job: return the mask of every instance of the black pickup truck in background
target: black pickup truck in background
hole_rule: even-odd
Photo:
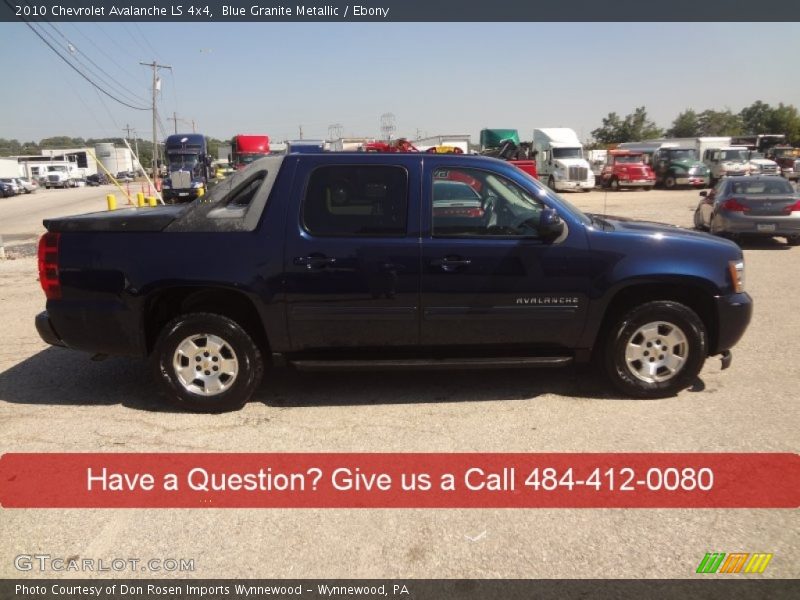
[[[279,359],[301,368],[508,366],[550,366],[597,360],[619,391],[636,398],[673,395],[693,382],[708,356],[722,355],[724,367],[730,362],[730,349],[744,333],[751,315],[751,300],[743,290],[744,266],[742,252],[734,243],[674,227],[584,214],[537,181],[507,163],[490,158],[462,155],[319,153],[263,158],[219,185],[207,197],[187,205],[122,210],[46,220],[39,250],[40,277],[48,308],[35,319],[40,336],[48,343],[102,355],[151,356],[158,381],[170,400],[190,410],[216,412],[240,408],[258,388],[266,366]]]

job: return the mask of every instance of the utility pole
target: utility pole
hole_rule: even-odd
[[[173,111],[173,117],[168,117],[167,120],[174,120],[174,132],[177,136],[178,131],[177,126],[177,122],[180,121],[187,122],[191,122],[192,126],[192,133],[196,133],[196,124],[194,119],[188,120],[177,117],[177,113]]]
[[[128,123],[123,129],[126,133],[126,140],[129,140],[131,136],[132,131],[134,136],[135,159],[137,164],[138,164],[139,168],[143,169],[139,158],[138,141],[138,135],[135,129],[131,128]],[[137,171],[139,169],[134,169]]]
[[[152,90],[152,140],[153,146],[152,165],[153,183],[157,181],[158,170],[157,163],[157,133],[156,124],[157,114],[156,109],[157,93],[160,87],[160,83],[158,77],[158,69],[172,69],[172,67],[167,65],[160,65],[155,60],[151,63],[140,62],[140,65],[151,67],[153,69]]]
[[[173,117],[168,117],[167,120],[173,120],[174,124],[174,134],[176,134],[176,136],[178,132],[177,129],[177,124],[178,120],[176,112],[173,112]]]

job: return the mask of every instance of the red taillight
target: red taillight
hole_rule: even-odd
[[[59,299],[61,296],[61,288],[59,279],[58,262],[58,252],[60,233],[45,233],[40,239],[38,249],[38,268],[40,283],[47,299]]]
[[[750,207],[743,204],[738,200],[733,198],[724,201],[720,206],[721,209],[732,212],[745,212],[745,213],[750,211]]]
[[[800,199],[793,204],[789,206],[784,209],[785,214],[789,215],[793,212],[800,212]]]

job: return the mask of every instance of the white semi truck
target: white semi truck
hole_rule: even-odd
[[[51,162],[44,165],[44,171],[40,169],[42,185],[47,189],[54,188],[60,188],[77,187],[80,181],[85,175],[84,170],[77,167],[76,163],[69,161],[61,161],[59,162]]]
[[[595,176],[584,154],[583,146],[574,130],[567,128],[545,128],[533,130],[533,146],[539,179],[555,191],[574,190],[589,191],[595,187]]]

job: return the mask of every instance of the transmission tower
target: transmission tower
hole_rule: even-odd
[[[381,132],[384,140],[391,140],[396,130],[395,119],[395,115],[392,113],[385,113],[380,116],[381,126]]]
[[[343,129],[343,125],[339,123],[335,123],[328,126],[328,139],[331,141],[339,139],[342,137]]]

